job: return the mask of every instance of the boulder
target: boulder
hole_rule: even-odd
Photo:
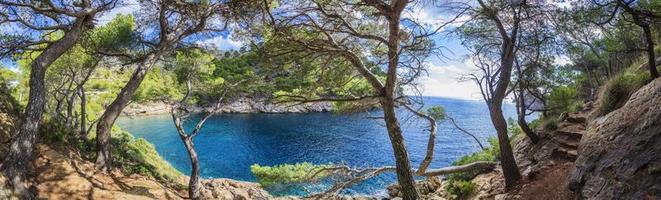
[[[256,200],[273,199],[273,197],[266,191],[261,188],[259,184],[255,183],[248,182],[244,182],[228,179],[209,179],[201,181],[204,188],[202,193],[203,199],[212,199],[235,200]]]
[[[593,121],[589,125],[579,146],[579,156],[575,162],[576,166],[569,176],[569,188],[585,199],[661,199],[661,78],[657,78],[634,93],[623,107]]]
[[[439,188],[441,188],[442,182],[441,184],[441,179],[438,177],[430,177],[424,180],[416,181],[416,187],[419,192],[421,195],[425,195],[433,193]],[[396,182],[395,184],[389,185],[386,189],[389,196],[395,198],[403,196],[401,192],[401,188]]]

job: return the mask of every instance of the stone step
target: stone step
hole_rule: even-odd
[[[562,146],[568,148],[566,149],[570,149],[574,150],[577,149],[580,143],[580,139],[575,139],[569,138],[565,136],[557,136],[553,137],[553,140]]]
[[[573,150],[562,148],[558,148],[553,151],[552,156],[553,156],[557,158],[561,158],[566,159],[572,161],[572,162],[576,160],[578,156],[577,150]]]
[[[568,138],[566,139],[579,140],[582,138],[582,132],[576,132],[568,131],[558,130],[557,132],[556,130],[556,135],[562,136]]]
[[[573,123],[585,124],[587,120],[586,116],[584,114],[577,112],[572,112],[574,113],[569,113],[565,121]]]
[[[562,127],[561,127],[557,130],[556,130],[555,134],[558,135],[564,136],[568,139],[576,140],[580,140],[582,137],[584,131],[584,127],[581,125],[570,125]]]

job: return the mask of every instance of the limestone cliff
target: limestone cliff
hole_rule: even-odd
[[[585,199],[661,199],[661,78],[657,78],[633,94],[624,106],[604,116],[592,120],[580,144],[576,166],[569,178],[569,188]]]
[[[318,102],[302,104],[276,104],[264,98],[253,98],[243,97],[235,100],[228,104],[221,107],[219,111],[221,113],[297,113],[320,112],[327,112],[332,110],[332,106],[331,102]],[[160,102],[152,102],[150,103],[132,103],[124,109],[123,114],[128,116],[145,115],[169,114],[172,105]],[[197,112],[205,111],[206,108],[200,107],[194,107],[192,111]]]

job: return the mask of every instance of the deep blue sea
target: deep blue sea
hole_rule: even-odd
[[[383,121],[373,117],[381,117],[381,111],[373,111],[349,114],[319,113],[297,114],[224,114],[215,116],[209,119],[198,136],[193,139],[200,159],[203,178],[229,178],[246,181],[256,181],[250,170],[250,166],[256,164],[269,166],[287,163],[308,162],[317,164],[344,163],[354,166],[394,166],[394,160],[388,136]],[[177,134],[170,115],[157,115],[131,118],[123,117],[116,122],[121,128],[154,144],[158,152],[177,169],[185,173],[190,173],[190,162],[184,147]],[[487,138],[495,135],[486,104],[482,101],[463,100],[437,97],[424,97],[425,106],[442,105],[449,115],[455,118],[460,126],[477,135],[484,144],[488,145]],[[432,168],[446,167],[460,157],[479,150],[479,147],[472,138],[455,129],[449,122],[440,122],[437,134],[435,153]],[[399,112],[405,139],[413,167],[417,168],[424,155],[428,138],[427,122],[405,112]],[[352,194],[384,195],[386,185],[396,182],[394,174],[386,174],[355,186],[344,192]],[[322,190],[324,186],[303,186],[298,185],[266,188],[276,195],[305,195],[304,187],[308,190]],[[503,109],[506,117],[515,118],[516,112],[513,104],[506,104]]]

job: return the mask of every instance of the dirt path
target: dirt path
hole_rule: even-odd
[[[182,199],[178,193],[183,191],[175,191],[148,177],[137,175],[126,176],[122,173],[117,171],[107,174],[94,174],[93,164],[82,159],[71,151],[65,150],[57,151],[46,145],[38,145],[39,156],[35,163],[36,179],[38,195],[38,199],[150,199]]]
[[[574,194],[568,190],[567,183],[567,178],[574,167],[574,162],[578,155],[578,148],[581,139],[586,128],[586,116],[587,112],[575,112],[569,114],[558,124],[558,128],[550,133],[550,143],[541,145],[545,145],[553,149],[550,156],[544,157],[549,160],[544,161],[546,164],[540,166],[539,170],[516,189],[510,192],[510,196],[517,197],[516,199],[560,200],[568,200],[574,198]]]

